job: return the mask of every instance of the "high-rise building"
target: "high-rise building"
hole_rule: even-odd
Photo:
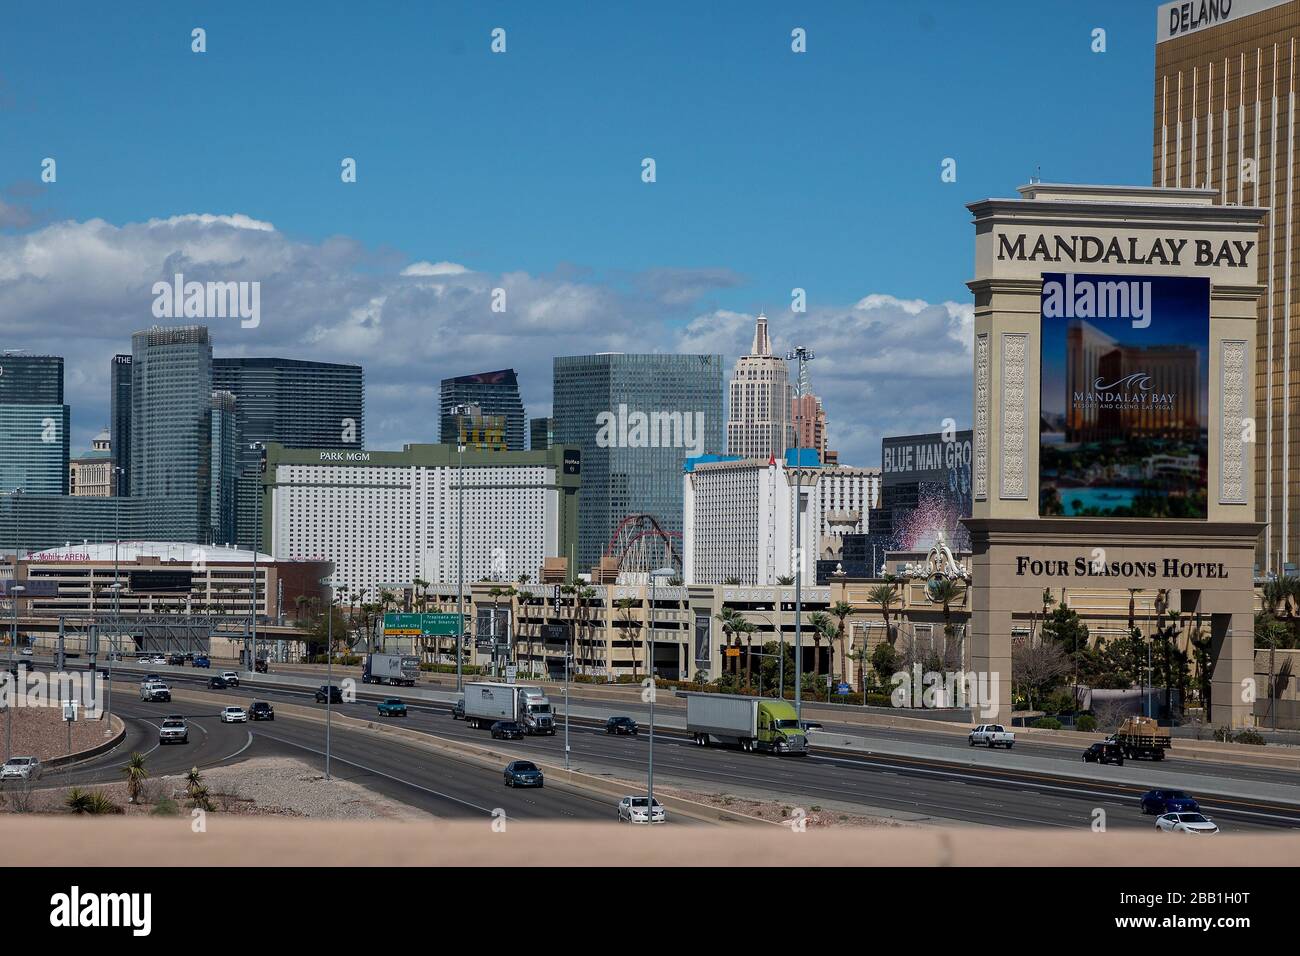
[[[70,460],[68,494],[78,497],[112,497],[112,457],[110,431],[104,428],[92,441],[92,446],[89,452]]]
[[[447,444],[456,444],[460,438],[460,422],[453,415],[452,408],[458,405],[477,405],[484,420],[499,416],[503,420],[505,447],[511,451],[525,451],[525,412],[520,395],[516,372],[513,368],[443,379],[440,391],[440,442]]]
[[[63,403],[63,358],[58,356],[31,355],[6,352],[0,355],[0,493],[10,493],[19,489],[26,495],[61,495],[67,493],[70,444],[70,415],[68,406]]]
[[[679,536],[682,530],[682,467],[687,458],[720,452],[723,440],[722,355],[601,353],[596,355],[556,357],[553,364],[554,443],[581,448],[583,471],[576,571],[595,568],[623,519],[646,513],[667,533]]]
[[[235,459],[236,508],[234,539],[244,548],[256,548],[261,502],[260,480],[261,446],[274,441],[287,448],[364,449],[364,373],[361,365],[329,363],[266,357],[245,358],[214,358],[213,363],[213,389],[231,393],[235,398],[235,413],[238,448]]]
[[[218,390],[212,393],[210,432],[211,463],[210,468],[211,481],[210,502],[211,542],[219,544],[229,544],[235,537],[237,426],[237,399],[231,392]]]
[[[128,354],[115,354],[111,362],[110,369],[110,442],[112,454],[112,467],[116,469],[111,494],[125,496],[130,494],[131,421],[131,368],[132,356]]]
[[[575,450],[558,447],[545,451],[497,452],[469,449],[460,454],[453,445],[409,444],[400,451],[340,451],[329,449],[286,449],[272,443],[267,450],[265,494],[266,531],[262,538],[269,552],[280,558],[333,561],[333,585],[372,600],[385,588],[411,587],[416,578],[441,585],[458,583],[463,555],[464,581],[517,581],[521,573],[536,577],[547,557],[569,557],[578,525],[580,466]],[[464,549],[457,538],[463,526]]]
[[[1297,141],[1297,41],[1300,37],[1300,0],[1239,0],[1216,3],[1169,2],[1158,7],[1154,104],[1153,185],[1169,187],[1206,187],[1216,192],[1219,204],[1262,207],[1269,210],[1258,237],[1259,284],[1266,288],[1259,300],[1255,358],[1254,479],[1257,521],[1267,522],[1256,553],[1260,572],[1293,572],[1300,556],[1300,424],[1292,416],[1300,388],[1293,379],[1300,364],[1300,335],[1295,331],[1300,313],[1300,229],[1296,228],[1300,197],[1296,184],[1300,163]]]
[[[840,557],[844,536],[865,533],[881,479],[879,469],[825,468],[815,455],[802,452],[802,481],[795,481],[795,450],[791,448],[783,458],[742,459],[725,456],[710,456],[686,462],[683,478],[683,539],[684,577],[686,584],[722,584],[733,579],[746,586],[773,585],[793,576],[802,556],[805,583],[811,583],[815,560]],[[796,486],[801,499],[798,530],[794,510]]]
[[[726,439],[727,454],[748,458],[767,458],[782,455],[793,442],[793,433],[790,425],[791,397],[787,365],[784,359],[772,354],[766,315],[757,316],[755,332],[750,353],[738,358],[730,385]]]
[[[827,418],[823,405],[816,395],[810,393],[802,396],[796,396],[791,399],[790,420],[795,436],[795,447],[816,449],[821,459],[826,460],[828,451]]]
[[[154,327],[132,336],[131,495],[154,499],[159,507],[169,509],[181,527],[193,530],[180,539],[199,542],[210,540],[211,465],[212,346],[206,326]]]
[[[553,443],[554,418],[547,417],[530,419],[530,450],[543,450],[550,447]]]

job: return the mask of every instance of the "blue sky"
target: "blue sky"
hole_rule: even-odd
[[[1044,180],[1149,183],[1155,3],[1081,4],[1076,2],[580,3],[524,3],[132,3],[130,14],[104,3],[7,6],[0,46],[0,236],[23,241],[59,222],[101,219],[115,227],[193,214],[240,215],[272,225],[289,249],[311,249],[317,274],[343,252],[348,277],[393,275],[411,261],[453,262],[473,272],[609,290],[608,307],[657,305],[660,329],[646,351],[700,339],[684,331],[715,315],[742,349],[753,313],[766,306],[780,348],[801,335],[800,322],[876,295],[929,304],[967,303],[973,244],[965,202],[1008,194],[1040,168]],[[89,356],[84,382],[70,381],[80,433],[91,431],[107,392],[107,356],[148,319],[146,302],[140,315],[104,315],[103,373]],[[332,358],[329,332],[289,322],[238,341],[238,351]],[[12,274],[0,273],[0,339],[35,335],[17,321],[28,296],[4,295]],[[847,441],[878,462],[878,433],[932,430],[927,418],[888,420]],[[431,371],[439,377],[512,364],[485,344]],[[549,405],[549,377],[540,366],[524,385],[535,410]],[[837,406],[828,400],[833,427],[857,415],[847,380]],[[370,384],[412,372],[377,354]],[[391,441],[433,439],[404,431],[396,419],[370,431]],[[968,424],[969,370],[953,394],[954,416]],[[57,158],[58,183],[34,190],[43,157]],[[810,316],[789,313],[795,286],[807,289]],[[357,159],[358,182],[344,185],[338,174],[344,156]],[[190,52],[190,30],[206,28],[208,53]],[[493,27],[506,29],[506,54],[488,50]],[[808,53],[792,53],[790,31],[806,28]],[[641,182],[642,158],[654,157],[658,182]],[[1092,29],[1106,29],[1106,53],[1091,53]],[[957,182],[940,181],[941,162],[956,159]],[[390,336],[385,355],[408,351]],[[599,307],[583,314],[603,329]]]

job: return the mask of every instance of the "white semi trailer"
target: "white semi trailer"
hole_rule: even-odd
[[[489,726],[498,721],[514,721],[519,723],[528,735],[554,735],[556,731],[554,718],[549,701],[541,687],[534,685],[521,685],[490,682],[473,682],[464,684],[464,718],[471,727]]]

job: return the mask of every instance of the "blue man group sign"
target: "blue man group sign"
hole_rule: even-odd
[[[1044,273],[1041,311],[1040,516],[1078,516],[1204,519],[1207,512],[1208,427],[1209,278],[1161,277]]]

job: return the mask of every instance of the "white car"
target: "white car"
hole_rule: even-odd
[[[239,677],[236,671],[224,671],[219,675],[231,686],[239,687]]]
[[[0,779],[9,779],[14,778],[28,780],[33,780],[39,777],[41,772],[41,765],[37,758],[29,756],[18,756],[8,759],[0,769]]]
[[[1014,732],[1008,731],[1001,725],[986,725],[978,725],[969,733],[968,738],[969,745],[973,747],[977,744],[985,744],[991,749],[998,745],[1011,749],[1014,744]]]
[[[224,723],[247,722],[249,718],[248,714],[243,707],[236,706],[231,706],[223,709],[220,713],[220,721]]]
[[[618,818],[620,822],[626,821],[632,823],[645,823],[650,822],[647,818],[647,812],[648,796],[627,796],[622,799],[618,806]],[[653,823],[658,824],[666,822],[666,813],[662,804],[656,799],[653,806]]]
[[[33,656],[33,649],[29,646],[24,646],[20,652],[21,656]]]
[[[1195,834],[1213,834],[1219,832],[1219,828],[1212,820],[1197,812],[1171,812],[1159,816],[1156,821],[1157,830],[1169,832],[1181,832]]]

